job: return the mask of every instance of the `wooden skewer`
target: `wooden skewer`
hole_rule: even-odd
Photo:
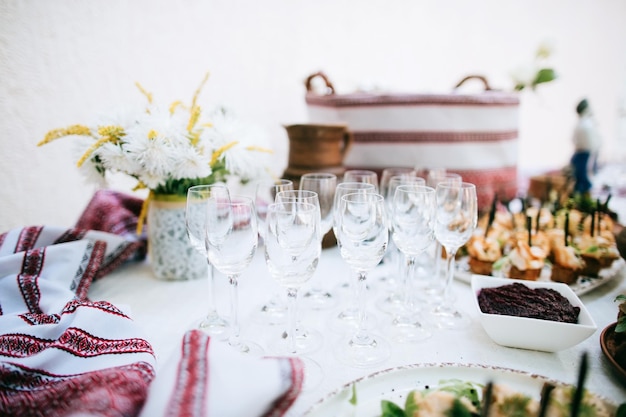
[[[483,417],[488,417],[489,413],[489,410],[491,403],[493,388],[493,383],[491,380],[486,386],[483,399],[483,404],[482,404],[480,416]]]
[[[545,417],[547,412],[550,400],[550,395],[555,386],[547,381],[542,387],[540,403],[540,407],[538,417]]]
[[[571,417],[578,417],[580,410],[580,406],[583,398],[584,390],[584,384],[586,376],[588,369],[588,357],[587,352],[583,352],[580,365],[576,389],[572,400],[571,407]]]

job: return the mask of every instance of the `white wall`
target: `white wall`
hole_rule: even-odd
[[[536,93],[522,93],[519,166],[526,170],[557,168],[566,163],[571,153],[570,136],[576,118],[574,107],[582,96],[590,98],[604,138],[603,160],[623,160],[626,152],[626,3],[622,0],[440,0],[316,0],[239,0],[87,0],[0,0],[0,232],[17,225],[42,224],[73,225],[94,191],[76,171],[73,140],[65,139],[38,149],[35,145],[49,129],[87,121],[116,104],[139,99],[133,83],[138,80],[164,102],[189,98],[207,69],[212,75],[200,102],[206,106],[222,103],[235,108],[239,114],[265,126],[275,139],[277,166],[287,166],[287,138],[281,124],[306,121],[303,80],[318,69],[327,72],[340,92],[346,92],[360,85],[375,85],[405,92],[448,92],[460,78],[471,73],[485,74],[495,87],[511,89],[510,70],[530,62],[539,43],[549,39],[556,48],[551,61],[561,77],[555,82],[541,87]]]

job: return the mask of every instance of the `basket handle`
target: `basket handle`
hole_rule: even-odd
[[[488,91],[492,90],[487,80],[484,76],[478,75],[468,75],[461,80],[456,84],[455,89],[460,87],[466,82],[470,80],[476,79],[482,82],[486,91]]]
[[[313,92],[312,83],[313,79],[318,77],[322,79],[325,83],[327,90],[325,95],[331,95],[335,94],[335,90],[333,85],[328,78],[323,72],[319,71],[307,77],[305,81],[305,85],[308,92]]]

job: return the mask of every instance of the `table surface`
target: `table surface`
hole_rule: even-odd
[[[452,284],[457,306],[470,317],[471,323],[462,330],[433,329],[433,337],[419,343],[393,345],[391,358],[375,367],[363,368],[348,367],[337,361],[333,354],[333,347],[343,335],[334,331],[328,324],[343,304],[332,310],[314,310],[300,307],[301,322],[324,333],[324,343],[320,349],[308,355],[320,363],[325,373],[323,381],[316,387],[303,392],[289,411],[288,416],[300,416],[328,394],[353,380],[384,369],[417,363],[450,363],[487,365],[525,371],[568,383],[575,383],[581,354],[585,351],[589,354],[589,370],[586,385],[589,389],[617,403],[626,400],[626,386],[618,379],[601,350],[599,339],[603,329],[616,321],[617,305],[614,301],[616,294],[626,293],[625,267],[615,278],[581,297],[598,327],[595,333],[577,346],[554,353],[550,353],[504,347],[493,342],[481,327],[468,284],[457,280]],[[184,332],[191,328],[206,313],[208,280],[178,281],[164,281],[155,279],[147,262],[128,263],[113,273],[93,283],[88,296],[93,300],[106,300],[122,308],[129,307],[131,316],[145,332],[145,336],[154,348],[160,367],[179,346]],[[284,326],[263,324],[254,318],[259,307],[275,293],[284,291],[273,282],[263,259],[263,247],[259,246],[251,265],[239,280],[241,336],[255,341],[265,348],[272,337],[279,337]],[[351,273],[336,248],[323,249],[318,269],[310,282],[301,291],[313,285],[331,290],[345,302],[345,291],[338,289]],[[375,307],[375,300],[385,295],[387,285],[382,278],[391,270],[383,264],[369,275],[368,313],[376,319],[375,331],[380,333],[392,318]],[[215,275],[215,289],[218,311],[226,317],[229,312],[228,280],[220,274]]]

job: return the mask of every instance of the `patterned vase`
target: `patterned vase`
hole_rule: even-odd
[[[185,222],[185,213],[186,201],[185,197],[169,195],[154,195],[149,205],[147,217],[148,254],[150,264],[156,277],[163,280],[189,280],[207,277],[207,261],[205,257],[193,248],[187,234]]]

